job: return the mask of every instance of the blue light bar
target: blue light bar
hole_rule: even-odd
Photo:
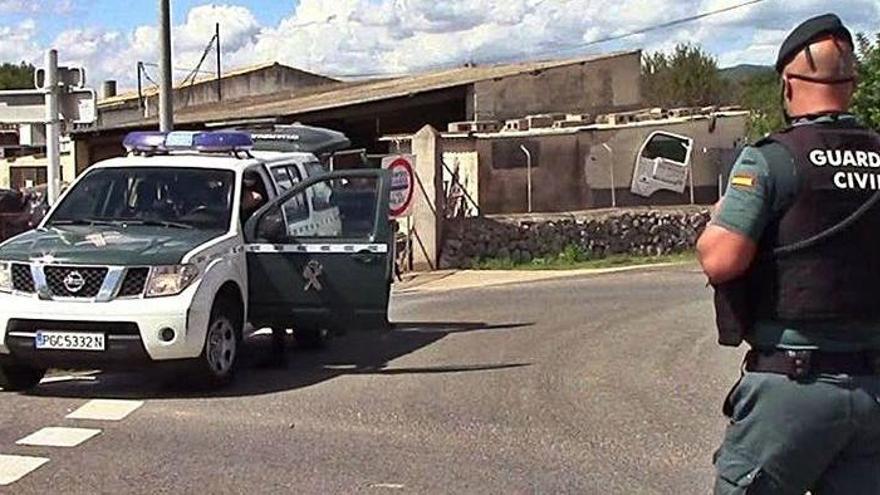
[[[152,131],[130,132],[124,139],[123,144],[128,152],[141,153],[164,153],[177,150],[192,150],[202,152],[231,152],[246,151],[253,148],[253,142],[249,134],[240,132],[204,132],[178,131],[167,133]]]
[[[250,150],[253,146],[253,142],[250,135],[246,133],[236,132],[207,132],[196,134],[193,139],[193,145],[196,150],[206,152],[230,152]]]
[[[190,131],[173,131],[166,135],[164,144],[166,149],[171,150],[180,150],[193,149],[195,138],[199,133]]]
[[[128,152],[154,152],[164,150],[166,134],[161,132],[153,131],[145,131],[143,132],[132,132],[127,135],[123,141],[123,145]]]

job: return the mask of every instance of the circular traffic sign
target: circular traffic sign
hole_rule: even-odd
[[[407,210],[412,200],[414,193],[414,173],[412,165],[409,160],[403,157],[397,157],[388,167],[391,173],[390,212],[392,216],[399,216]]]

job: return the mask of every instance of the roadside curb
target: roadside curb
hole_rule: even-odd
[[[581,276],[590,276],[620,273],[648,269],[690,265],[692,261],[677,262],[633,265],[623,267],[559,270],[465,270],[446,272],[435,277],[433,272],[428,272],[422,275],[417,275],[404,286],[394,287],[393,294],[408,294],[457,290],[511,285],[555,280]]]

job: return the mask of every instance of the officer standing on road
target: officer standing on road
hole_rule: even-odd
[[[716,292],[716,310],[721,343],[736,345],[744,338],[751,347],[744,362],[744,374],[725,400],[724,409],[730,421],[722,444],[715,455],[716,494],[861,494],[880,494],[880,201],[880,136],[862,127],[848,111],[856,84],[852,35],[837,16],[829,14],[805,21],[790,34],[781,47],[776,66],[782,80],[783,101],[790,127],[745,149],[732,170],[729,187],[697,245],[700,261]],[[730,324],[739,329],[731,336]]]

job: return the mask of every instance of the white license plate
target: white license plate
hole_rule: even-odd
[[[36,349],[53,350],[97,351],[105,351],[105,335],[98,333],[81,333],[65,332],[43,331],[36,331],[35,342]]]

